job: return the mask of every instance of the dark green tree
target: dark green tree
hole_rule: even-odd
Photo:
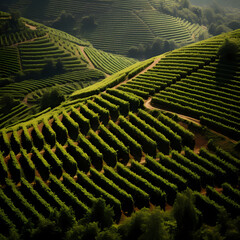
[[[224,60],[235,60],[238,52],[239,51],[239,47],[240,45],[239,40],[234,39],[226,38],[224,42],[221,47],[220,47],[218,51],[218,55]]]
[[[177,239],[189,239],[189,240],[193,238],[194,231],[197,229],[198,223],[198,217],[195,206],[194,205],[194,201],[191,190],[187,189],[186,191],[182,193],[178,193],[175,201],[173,207],[173,215],[176,220],[177,224]]]
[[[59,88],[53,88],[53,89],[44,93],[41,99],[40,104],[42,110],[47,108],[49,107],[53,108],[61,104],[65,99],[65,97]]]
[[[104,199],[100,198],[95,201],[91,210],[88,216],[86,216],[86,220],[89,222],[97,222],[98,224],[101,229],[112,226],[113,222],[114,212],[112,208],[108,205],[106,205],[106,203]]]

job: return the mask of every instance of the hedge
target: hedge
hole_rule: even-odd
[[[122,164],[118,162],[117,165],[117,170],[118,174],[122,176],[123,178],[128,179],[128,181],[135,185],[144,191],[149,194],[151,203],[152,203],[155,205],[159,206],[163,209],[165,209],[166,199],[166,193],[160,189],[160,188],[153,185],[147,180],[141,176],[132,171],[128,168]]]
[[[80,104],[80,112],[85,118],[89,119],[90,123],[92,129],[95,130],[97,129],[100,123],[99,121],[99,117],[98,114],[95,113],[86,106],[87,105]]]
[[[23,148],[26,149],[27,152],[30,152],[33,145],[33,143],[30,135],[29,134],[28,130],[25,125],[24,127],[23,125],[22,129],[21,138],[21,143]]]
[[[24,196],[36,209],[38,211],[45,217],[47,218],[48,217],[53,213],[53,209],[47,201],[43,199],[41,195],[35,190],[33,188],[31,184],[26,181],[26,179],[22,178],[21,179],[21,192]]]
[[[119,126],[112,121],[110,119],[109,124],[109,128],[112,133],[121,141],[125,144],[125,146],[129,147],[131,155],[132,155],[137,159],[141,159],[142,153],[142,146],[135,140],[129,135]]]
[[[119,126],[123,128],[130,136],[136,140],[137,139],[138,141],[142,146],[144,152],[152,156],[154,156],[156,155],[157,145],[156,141],[155,141],[138,128],[128,121],[122,116],[120,116],[119,119],[120,121]]]
[[[69,115],[65,110],[63,113],[63,115],[62,122],[65,127],[67,128],[69,136],[74,140],[76,140],[78,136],[79,131],[79,127],[78,123],[75,122]]]
[[[79,184],[69,175],[66,173],[63,174],[63,179],[62,183],[72,192],[79,198],[81,199],[78,199],[84,202],[88,207],[92,207],[93,204],[96,199],[94,196]]]
[[[129,160],[129,148],[124,145],[122,141],[121,141],[104,126],[105,125],[100,125],[99,130],[100,128],[99,136],[107,143],[111,146],[117,151],[118,159],[120,159],[122,158],[125,162]]]
[[[87,175],[80,171],[78,171],[77,174],[77,183],[78,183],[90,192],[96,197],[98,198],[101,197],[105,199],[107,204],[111,204],[109,205],[112,206],[115,214],[115,220],[118,222],[120,220],[121,214],[121,202],[113,196],[104,190],[92,181]]]
[[[43,134],[46,142],[52,147],[54,147],[56,142],[56,133],[54,131],[51,127],[47,119],[44,119],[43,122],[42,134]]]
[[[70,115],[73,120],[78,123],[81,133],[85,135],[87,134],[90,128],[90,120],[84,117],[78,110],[73,107],[71,107],[71,113]]]
[[[91,160],[91,162],[96,169],[100,170],[102,169],[103,161],[103,156],[101,152],[84,136],[81,134],[79,134],[78,141],[78,146],[82,148],[84,152],[86,152],[90,158]]]
[[[44,181],[48,180],[50,172],[50,167],[51,167],[44,157],[43,157],[37,149],[38,148],[33,147],[32,150],[32,154],[31,159],[35,165],[39,173]]]
[[[52,127],[56,134],[57,141],[61,144],[64,145],[66,143],[68,136],[68,131],[67,129],[62,123],[59,119],[58,116],[54,115],[53,119],[55,120],[52,123]]]
[[[143,177],[151,183],[166,192],[167,196],[167,200],[170,205],[172,205],[174,202],[178,189],[176,185],[172,183],[158,175],[153,172],[139,163],[133,160],[131,162],[131,170]]]
[[[90,158],[79,146],[75,145],[75,143],[70,139],[68,139],[68,144],[66,149],[69,154],[74,158],[78,165],[78,169],[87,173],[90,169],[90,167],[91,163]]]
[[[35,166],[31,159],[29,157],[25,149],[21,149],[20,151],[21,155],[20,154],[19,162],[23,171],[25,177],[29,182],[33,182],[35,177]]]
[[[92,130],[89,131],[90,138],[90,142],[100,150],[103,156],[103,159],[107,164],[108,165],[112,167],[115,167],[117,162],[117,152],[111,147],[98,135]]]
[[[96,170],[92,168],[90,169],[91,177],[91,178],[96,184],[115,197],[120,201],[122,206],[122,210],[128,214],[129,215],[133,212],[133,208],[134,202],[132,196],[125,191],[123,190],[119,187],[112,181],[106,177],[101,173],[100,173]]]
[[[44,181],[40,178],[36,176],[35,181],[34,189],[54,208],[57,208],[59,210],[62,208],[68,208],[66,204],[54,193],[52,191]]]
[[[8,168],[11,176],[11,178],[16,184],[20,182],[21,172],[21,168],[19,163],[16,157],[14,152],[12,151],[10,151],[10,157],[7,163],[8,164]]]
[[[112,168],[107,166],[104,166],[104,174],[107,178],[111,180],[122,189],[126,191],[127,193],[131,194],[134,200],[134,205],[139,208],[148,207],[149,207],[150,196],[144,191],[121,176]]]
[[[50,178],[50,182],[49,186],[53,192],[55,192],[62,201],[66,203],[67,206],[71,205],[75,213],[76,218],[79,219],[83,218],[89,211],[89,208],[84,204],[70,191],[64,186],[62,182],[55,177],[56,176],[51,175]]]
[[[77,169],[77,163],[73,157],[65,150],[63,146],[58,143],[56,143],[56,154],[61,161],[62,161],[64,170],[72,176],[76,175]]]
[[[174,184],[178,187],[179,191],[182,191],[186,189],[187,187],[187,180],[173,171],[167,168],[159,162],[158,162],[153,158],[150,156],[146,156],[146,162],[145,167],[146,167],[153,171],[155,174],[159,175],[167,180],[168,180]]]

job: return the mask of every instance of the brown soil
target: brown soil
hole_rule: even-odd
[[[35,26],[30,25],[26,23],[25,22],[25,26],[26,26],[32,30],[37,30],[37,27]]]

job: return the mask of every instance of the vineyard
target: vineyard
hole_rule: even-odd
[[[239,215],[240,211],[239,198],[239,190],[232,187],[238,184],[240,160],[210,142],[207,148],[201,148],[198,155],[194,150],[195,142],[194,133],[186,129],[160,111],[154,112],[143,108],[143,99],[134,97],[134,95],[118,89],[107,89],[107,91],[84,102],[73,105],[68,109],[49,114],[8,129],[2,129],[0,139],[1,152],[0,159],[1,183],[0,196],[2,204],[1,217],[1,224],[7,227],[2,228],[1,233],[7,235],[12,228],[16,228],[20,232],[30,217],[31,224],[36,225],[43,219],[49,217],[54,209],[68,208],[72,207],[76,218],[81,219],[89,210],[96,199],[101,196],[114,210],[116,223],[120,220],[122,215],[129,215],[137,208],[149,207],[151,203],[164,209],[173,204],[178,192],[191,188],[196,199],[196,206],[201,213],[203,220],[209,224],[216,224],[217,213],[223,208],[234,217]],[[223,193],[216,192],[215,187],[223,187]],[[208,209],[216,212],[210,219]],[[198,194],[206,188],[206,195]]]
[[[137,0],[139,1],[127,0],[122,1],[112,0],[104,1],[94,0],[90,2],[86,0],[76,1],[78,0],[67,0],[61,1],[51,0],[46,3],[44,1],[42,4],[32,3],[31,1],[23,0],[22,2],[14,1],[9,4],[9,8],[14,10],[17,9],[21,11],[22,15],[39,22],[46,24],[54,24],[61,15],[63,9],[67,13],[73,16],[72,21],[66,21],[61,23],[61,29],[76,36],[81,36],[91,42],[95,48],[114,53],[121,54],[126,56],[130,48],[139,44],[147,45],[152,44],[155,38],[161,38],[165,40],[172,40],[177,43],[184,44],[195,42],[203,32],[208,33],[206,29],[197,24],[193,24],[185,19],[172,16],[164,13],[159,10],[159,6],[160,2],[170,8],[173,1],[159,1]],[[82,23],[83,17],[94,16],[94,23],[88,27]]]
[[[133,59],[95,49],[91,44],[63,32],[26,19],[21,17],[26,32],[37,31],[31,39],[16,31],[3,37],[4,41],[0,51],[0,100],[6,102],[0,117],[0,239],[14,238],[17,234],[24,235],[40,226],[47,232],[52,231],[51,220],[60,216],[63,230],[68,228],[69,212],[78,223],[87,228],[84,218],[91,216],[92,210],[101,199],[113,213],[114,225],[110,224],[115,232],[125,219],[149,208],[167,213],[173,209],[176,202],[182,194],[190,193],[200,225],[218,226],[225,216],[233,221],[239,221],[240,211],[240,191],[239,187],[240,159],[239,149],[240,131],[240,84],[239,80],[240,38],[240,30],[235,31],[192,44],[140,62]],[[121,19],[123,24],[128,24],[129,31],[136,31],[140,38],[148,42],[147,30],[154,34],[162,33],[167,40],[174,36],[176,41],[192,42],[191,35],[201,33],[200,26],[194,26],[180,19],[174,19],[165,15],[168,31],[163,31],[162,17],[155,12],[156,29],[150,17],[150,10],[159,2],[141,0],[137,6],[133,1],[100,1],[91,11],[97,11],[99,6],[103,9],[111,4],[120,11],[114,15],[116,23]],[[65,99],[56,107],[41,108],[42,99],[53,89],[60,89]],[[58,6],[69,6],[69,1],[59,1],[51,0],[45,14],[57,16]],[[106,36],[108,44],[112,44],[113,48],[126,51],[126,46]],[[178,227],[176,222],[168,222],[167,228],[174,233]],[[127,33],[126,41],[130,44],[136,41],[132,35]],[[0,20],[8,20],[9,14],[0,13]],[[82,5],[79,9],[91,9],[87,1],[83,1],[88,7]],[[28,1],[22,0],[22,9],[29,5]],[[120,32],[117,28],[110,31],[113,36]],[[111,8],[107,8],[105,13],[106,19],[110,14]],[[100,23],[95,31],[91,32],[92,36],[102,27]],[[139,21],[145,21],[143,32]],[[129,14],[128,7],[137,8]],[[109,19],[106,23],[110,29],[112,23]],[[172,1],[165,1],[170,7]],[[99,34],[99,41],[104,37]],[[12,8],[20,6],[16,3]],[[72,10],[79,12],[77,7]],[[42,226],[46,222],[50,225]],[[72,1],[78,6],[77,1]]]
[[[240,110],[239,105],[240,101],[239,92],[240,88],[239,79],[239,52],[236,52],[236,59],[229,60],[220,56],[218,52],[225,40],[225,35],[221,36],[179,49],[165,55],[154,67],[121,85],[117,89],[134,94],[147,100],[154,106],[163,109],[186,115],[200,120],[200,123],[222,133],[227,136],[238,141],[240,138],[239,114]],[[227,37],[239,40],[239,31],[236,31]]]
[[[7,108],[7,114],[5,110],[0,112],[0,128],[14,124],[19,121],[24,121],[30,119],[30,115],[40,114],[41,110],[40,105],[42,96],[54,87],[59,89],[65,96],[72,94],[76,90],[84,88],[103,79],[106,75],[115,73],[133,64],[136,60],[108,53],[92,48],[90,43],[81,40],[59,30],[53,29],[27,19],[21,17],[20,24],[22,30],[16,29],[10,33],[0,34],[0,96],[1,108]],[[6,21],[10,21],[8,13],[1,12],[2,20],[0,17],[0,23],[4,25]],[[6,107],[2,103],[10,100],[4,100],[10,95],[14,102]]]

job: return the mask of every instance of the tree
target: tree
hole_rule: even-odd
[[[68,30],[70,25],[71,27],[72,25],[72,29],[74,25],[75,25],[76,21],[75,17],[70,13],[69,13],[64,10],[63,10],[53,23],[52,22],[52,27],[55,28],[63,30]]]
[[[147,221],[143,226],[143,233],[139,238],[139,240],[165,240],[169,239],[169,235],[164,224],[163,213],[161,210],[156,208],[152,211],[150,216],[148,217]]]
[[[63,73],[65,71],[64,66],[61,60],[62,59],[58,59],[56,63],[56,66],[55,69],[56,67],[56,71],[59,75],[59,73]]]
[[[59,88],[53,88],[53,89],[44,93],[41,99],[40,104],[42,110],[47,108],[49,107],[53,108],[57,106],[62,103],[65,99],[65,97]]]
[[[114,212],[112,208],[108,205],[106,205],[105,199],[99,198],[94,203],[89,214],[86,218],[87,221],[90,222],[98,222],[99,227],[102,229],[107,228],[105,227],[110,227],[113,223]]]
[[[187,189],[186,191],[182,193],[178,193],[175,201],[173,207],[173,213],[175,220],[176,218],[177,226],[177,239],[192,239],[194,231],[197,229],[198,221],[198,216],[194,205],[192,193],[190,189]]]
[[[118,233],[116,228],[115,227],[111,227],[111,228],[105,230],[99,233],[99,234],[96,238],[96,240],[121,240],[121,235]]]
[[[224,42],[221,47],[220,47],[218,51],[218,56],[219,54],[220,58],[228,60],[235,60],[236,57],[239,50],[239,40],[237,40],[233,38],[226,38]]]
[[[97,222],[89,222],[91,223],[81,224],[75,224],[66,234],[64,239],[67,240],[95,240],[98,235],[100,231],[99,227]]]
[[[95,19],[95,16],[91,15],[89,16],[84,16],[81,21],[81,25],[82,23],[81,29],[83,32],[92,30],[93,29],[97,26],[97,23]]]

